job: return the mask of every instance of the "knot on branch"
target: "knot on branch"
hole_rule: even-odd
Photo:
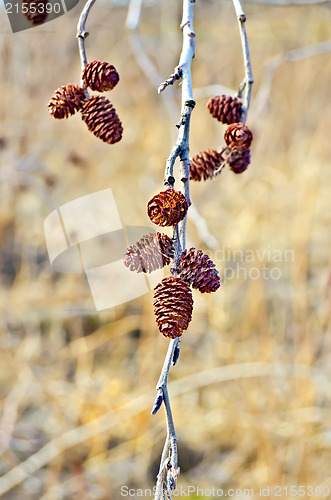
[[[196,104],[196,102],[192,99],[185,101],[185,106],[190,107],[188,108],[194,109],[194,108]]]
[[[85,39],[88,37],[89,33],[89,32],[84,29],[82,30],[81,30],[77,33],[76,38],[80,38]]]
[[[168,176],[164,181],[164,185],[166,186],[170,186],[172,188],[174,186],[175,182],[175,178],[172,176]]]
[[[184,111],[181,115],[181,117],[180,121],[176,124],[176,128],[177,126],[178,130],[181,126],[186,124],[187,122],[187,118],[190,114],[192,110],[195,107],[196,103],[193,99],[192,99],[185,101],[184,110]],[[185,108],[189,108],[190,109],[185,109]]]

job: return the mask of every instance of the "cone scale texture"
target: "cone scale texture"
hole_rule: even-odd
[[[250,163],[251,156],[250,149],[242,152],[238,152],[234,151],[227,147],[222,150],[222,154],[227,163],[229,167],[234,173],[239,174],[245,171],[248,167]]]
[[[94,91],[102,92],[112,90],[117,84],[119,80],[119,75],[114,66],[106,62],[96,60],[87,64],[84,69],[82,73],[82,79],[85,85]]]
[[[207,107],[213,117],[224,124],[231,124],[235,122],[240,122],[242,106],[242,104],[237,98],[233,98],[230,96],[223,95],[219,96],[211,97],[208,102]]]
[[[82,118],[90,131],[104,142],[111,144],[117,143],[121,140],[123,131],[122,125],[115,109],[108,99],[102,96],[94,96],[84,102],[81,111]]]
[[[220,286],[220,279],[219,274],[212,260],[200,250],[193,248],[184,251],[179,262],[177,271],[181,278],[183,280],[194,288],[199,290],[202,293],[208,293],[216,291]]]
[[[153,302],[156,321],[160,332],[165,336],[173,339],[182,335],[183,331],[187,329],[188,325],[192,318],[193,304],[192,292],[187,284],[180,278],[171,276],[163,279],[154,289],[154,298]]]
[[[225,142],[232,150],[238,152],[242,152],[250,148],[251,143],[253,138],[252,132],[250,131],[248,127],[240,123],[234,123],[229,125],[225,132],[224,136]]]
[[[204,151],[197,154],[191,159],[190,168],[190,179],[196,181],[206,180],[214,177],[214,173],[220,166],[223,160],[222,156],[223,155],[216,150],[212,149],[208,149]]]
[[[59,119],[67,118],[72,115],[81,108],[85,100],[85,96],[84,89],[72,84],[68,84],[60,87],[55,91],[48,104],[48,108],[49,112],[54,118]]]
[[[169,264],[174,255],[174,250],[172,240],[166,235],[158,232],[154,234],[151,233],[143,237],[133,245],[128,248],[126,253],[123,258],[123,264],[132,271],[150,273],[158,269],[160,269]]]
[[[184,219],[188,209],[187,201],[184,195],[180,191],[176,191],[173,189],[169,189],[161,192],[153,197],[148,203],[147,208],[148,216],[152,222],[160,226],[174,226]]]

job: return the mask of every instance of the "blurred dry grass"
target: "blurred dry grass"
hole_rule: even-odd
[[[0,190],[1,272],[0,305],[1,339],[0,390],[0,471],[2,476],[54,440],[58,448],[39,469],[2,497],[6,499],[120,499],[120,486],[152,487],[164,438],[164,415],[150,416],[155,386],[163,361],[168,342],[158,334],[152,312],[151,295],[97,314],[84,276],[54,273],[50,268],[43,233],[43,219],[63,202],[111,186],[124,224],[148,225],[145,204],[162,186],[164,163],[172,144],[172,127],[163,102],[135,62],[124,26],[126,10],[99,4],[89,18],[88,57],[111,61],[118,69],[122,80],[111,96],[125,127],[124,141],[111,148],[89,134],[78,116],[62,123],[49,118],[46,105],[53,90],[65,83],[78,81],[80,65],[75,41],[75,26],[81,6],[60,19],[27,32],[10,34],[4,12],[1,18]],[[215,182],[192,186],[192,197],[221,248],[255,252],[255,261],[241,263],[244,268],[267,266],[280,268],[281,279],[229,279],[219,292],[207,297],[195,294],[194,318],[182,341],[180,362],[171,372],[170,392],[179,441],[180,485],[197,484],[201,488],[214,487],[257,488],[261,485],[330,485],[331,448],[330,376],[331,336],[329,315],[331,278],[329,246],[331,169],[330,53],[279,67],[275,74],[268,108],[251,127],[256,130],[252,164],[241,177],[225,171]],[[264,63],[276,54],[329,39],[331,10],[326,6],[274,7],[245,4],[255,79],[254,98],[261,83]],[[197,55],[193,65],[194,86],[199,87],[220,83],[235,89],[243,77],[241,51],[232,4],[201,1],[196,6]],[[181,41],[177,26],[181,16],[176,1],[170,0],[161,6],[144,8],[141,30],[145,46],[165,78],[177,63]],[[222,129],[205,110],[206,99],[199,100],[192,119],[192,152],[222,144]],[[270,262],[257,259],[256,251],[294,251],[294,261]],[[188,228],[189,243],[208,251],[191,222]],[[214,251],[219,271],[236,265]]]

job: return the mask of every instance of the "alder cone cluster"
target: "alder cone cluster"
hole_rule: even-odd
[[[239,174],[245,171],[250,163],[251,157],[250,148],[242,152],[237,152],[232,150],[228,147],[224,147],[221,153],[224,159],[227,163],[229,167],[234,173]]]
[[[87,64],[84,69],[82,73],[82,79],[85,85],[94,91],[102,92],[112,90],[117,84],[119,80],[119,75],[114,66],[106,62],[102,62],[98,60],[96,60]]]
[[[187,329],[188,325],[192,318],[193,302],[192,293],[188,284],[184,282],[181,278],[171,276],[163,279],[154,289],[154,298],[153,302],[156,321],[160,332],[165,336],[173,339],[182,335],[183,331]]]
[[[184,250],[178,265],[177,271],[181,278],[183,280],[194,288],[199,290],[202,293],[208,293],[216,291],[220,286],[220,277],[215,265],[208,255],[205,254],[200,250],[191,247],[189,250]]]
[[[187,201],[184,195],[180,191],[176,191],[173,189],[169,189],[161,192],[153,197],[148,203],[147,208],[148,216],[152,222],[160,226],[174,226],[184,219],[188,209]]]
[[[190,161],[190,179],[196,181],[206,180],[214,177],[214,173],[220,166],[223,160],[221,153],[214,149],[207,149],[206,151],[200,152],[193,157]]]
[[[207,107],[213,117],[224,124],[231,124],[235,122],[240,122],[242,106],[242,103],[236,98],[229,96],[224,95],[212,97],[208,100]]]
[[[29,21],[34,25],[41,24],[45,20],[47,16],[46,5],[48,4],[47,0],[24,0],[23,4],[24,14]]]
[[[89,130],[97,137],[109,144],[114,144],[120,141],[122,137],[123,130],[121,122],[117,114],[115,109],[108,99],[102,96],[94,96],[85,101],[82,107],[81,112],[83,121],[85,122]]]
[[[247,126],[240,123],[234,123],[229,125],[225,132],[224,137],[226,144],[234,151],[238,152],[242,152],[250,148],[253,137],[252,133]]]
[[[59,119],[67,118],[72,115],[81,108],[85,100],[85,94],[84,89],[72,84],[68,84],[60,87],[55,91],[48,104],[48,108],[49,112],[54,118]]]
[[[144,236],[133,245],[128,248],[123,258],[124,265],[132,271],[150,273],[158,269],[160,269],[169,264],[174,255],[173,241],[165,234],[157,232],[156,234],[151,233]]]

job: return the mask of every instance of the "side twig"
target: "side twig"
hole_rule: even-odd
[[[79,19],[77,26],[77,34],[76,36],[78,40],[79,51],[81,62],[81,69],[83,70],[87,64],[87,59],[85,45],[85,40],[89,34],[85,28],[86,21],[91,9],[94,4],[96,0],[88,0],[85,5]],[[81,80],[81,85],[85,90],[87,94],[85,85]]]
[[[247,114],[249,108],[251,97],[252,86],[254,82],[251,64],[249,47],[248,42],[245,23],[246,21],[246,17],[243,11],[240,0],[233,0],[235,10],[239,25],[240,34],[242,47],[243,51],[243,55],[245,71],[245,75],[244,79],[239,88],[238,93],[238,97],[243,98],[242,115],[241,120],[243,124],[246,124]]]
[[[166,89],[169,85],[173,85],[175,81],[180,79],[182,75],[182,73],[180,67],[176,67],[178,68],[175,68],[174,73],[170,75],[170,77],[166,80],[159,86],[158,91],[159,94]]]
[[[195,106],[192,89],[191,72],[191,62],[195,55],[195,34],[193,28],[193,9],[195,0],[183,0],[183,14],[181,26],[183,33],[183,43],[179,63],[174,72],[158,89],[159,93],[176,80],[182,79],[182,100],[180,121],[175,125],[178,129],[178,136],[176,142],[166,163],[164,183],[167,189],[173,188],[175,183],[174,170],[176,159],[180,158],[180,178],[182,186],[188,205],[191,205],[189,185],[190,174],[189,145],[190,121],[192,111]],[[176,486],[176,481],[180,471],[177,458],[177,438],[174,425],[167,386],[170,367],[172,362],[176,364],[179,353],[179,338],[170,341],[169,347],[159,381],[157,385],[158,394],[153,407],[152,414],[156,413],[163,402],[165,408],[167,427],[167,435],[162,454],[156,486],[155,500],[162,500],[169,497]],[[175,254],[171,273],[176,276],[178,262],[186,244],[186,217],[182,222],[174,227],[173,236]]]

